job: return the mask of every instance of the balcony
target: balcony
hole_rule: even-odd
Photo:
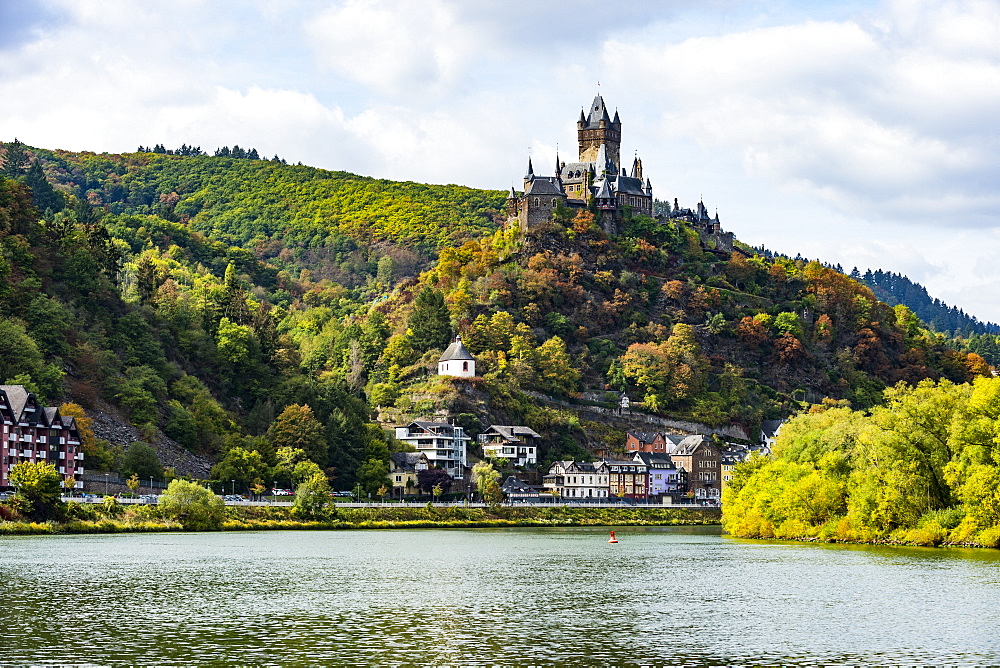
[[[82,452],[77,452],[74,459],[82,461],[84,458],[84,453]]]
[[[36,442],[42,444],[47,444],[47,437],[45,436],[38,436]]]
[[[26,458],[30,458],[32,455],[32,450],[22,450],[20,456]]]

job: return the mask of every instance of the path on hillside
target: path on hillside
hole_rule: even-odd
[[[589,414],[600,421],[621,427],[628,431],[669,431],[693,434],[711,435],[716,433],[735,438],[749,440],[749,436],[743,428],[738,426],[711,427],[701,423],[671,419],[627,410],[621,414],[615,409],[578,404],[548,396],[534,391],[522,390],[523,393],[545,404],[555,407],[572,410],[582,417],[581,413]]]

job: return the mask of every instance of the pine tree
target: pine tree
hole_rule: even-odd
[[[412,332],[412,344],[415,350],[422,352],[436,348],[443,348],[447,346],[451,337],[450,314],[446,306],[443,293],[431,287],[425,287],[417,296],[414,303],[414,309],[409,318],[409,327]]]
[[[24,172],[29,160],[25,145],[16,138],[10,143],[3,144],[4,152],[2,173],[11,178],[15,178],[19,176]]]

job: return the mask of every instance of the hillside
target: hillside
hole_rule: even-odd
[[[394,261],[398,276],[416,271],[439,249],[490,233],[497,228],[496,215],[506,195],[497,191],[483,191],[465,187],[401,183],[273,161],[201,156],[168,155],[148,152],[117,155],[34,150],[44,172],[57,191],[76,196],[115,215],[155,215],[232,246],[247,248],[257,257],[294,273],[307,268],[316,279],[329,278],[353,288],[378,274],[378,259],[388,256]]]
[[[949,306],[936,298],[932,298],[924,287],[903,275],[879,270],[873,272],[869,270],[862,274],[855,268],[851,273],[851,277],[869,287],[878,298],[890,305],[903,304],[909,308],[934,331],[945,332],[955,336],[964,336],[1000,333],[1000,325],[990,322],[984,322],[956,307]]]
[[[526,234],[496,225],[502,194],[451,186],[401,184],[261,160],[143,153],[115,156],[26,149],[24,159],[4,164],[10,179],[0,180],[0,326],[5,332],[0,381],[26,384],[50,402],[72,400],[90,409],[105,401],[120,408],[148,443],[167,436],[191,451],[222,463],[213,476],[243,481],[285,479],[303,457],[324,469],[337,488],[379,488],[393,443],[379,427],[416,417],[451,415],[474,435],[491,422],[528,424],[545,436],[541,462],[616,447],[623,439],[620,425],[596,419],[586,422],[563,403],[612,407],[623,390],[637,403],[635,410],[717,426],[736,425],[751,434],[762,419],[785,416],[805,401],[848,401],[858,409],[878,403],[885,386],[929,378],[962,382],[989,370],[981,359],[925,329],[909,309],[885,305],[860,283],[815,262],[715,251],[689,223],[629,215],[622,234],[608,237],[585,211],[556,210],[554,219]],[[457,332],[479,360],[479,378],[469,382],[434,376],[436,358]],[[88,468],[125,468],[120,444],[96,442],[90,447]],[[528,391],[555,399],[541,402]]]

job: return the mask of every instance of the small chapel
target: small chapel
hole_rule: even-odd
[[[443,375],[467,378],[475,377],[475,359],[461,341],[461,337],[457,336],[441,356],[438,362],[438,375]]]

